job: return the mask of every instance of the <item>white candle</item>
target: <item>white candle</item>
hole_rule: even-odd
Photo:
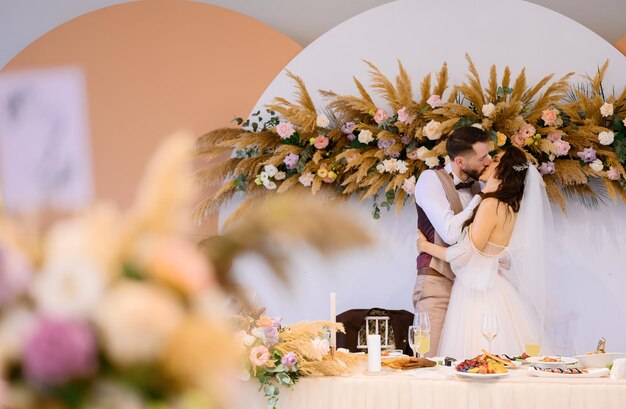
[[[336,293],[332,292],[330,294],[330,322],[332,323],[336,323]],[[333,350],[337,349],[336,348],[336,330],[332,327],[331,332],[330,345]]]
[[[381,372],[381,335],[367,335],[368,366],[368,372]]]

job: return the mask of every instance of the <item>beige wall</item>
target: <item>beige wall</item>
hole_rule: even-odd
[[[245,116],[274,77],[301,49],[299,45],[274,29],[241,14],[215,6],[188,1],[164,0],[151,0],[123,4],[98,10],[69,21],[40,37],[14,58],[3,70],[69,65],[81,66],[86,72],[88,93],[96,194],[98,199],[111,199],[123,206],[129,205],[145,164],[157,144],[170,133],[181,128],[189,129],[199,135],[213,128],[228,125],[234,115]],[[215,218],[204,227],[207,233],[215,233]]]

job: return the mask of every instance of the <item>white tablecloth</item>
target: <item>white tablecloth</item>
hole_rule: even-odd
[[[508,377],[499,379],[479,380],[460,378],[453,374],[450,368],[437,367],[406,372],[384,372],[380,375],[357,374],[343,377],[328,377],[302,378],[292,390],[280,389],[279,409],[433,409],[440,408],[463,409],[486,409],[495,408],[518,409],[604,409],[609,408],[626,409],[626,380],[612,380],[608,378],[541,378],[529,376],[525,368],[511,371]],[[253,380],[242,385],[236,409],[267,409],[267,404],[258,388],[258,383]]]

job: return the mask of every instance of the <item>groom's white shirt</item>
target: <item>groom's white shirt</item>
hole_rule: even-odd
[[[416,184],[415,193],[415,198],[417,205],[421,207],[428,217],[435,230],[444,241],[451,245],[457,242],[462,230],[463,223],[469,218],[476,207],[481,202],[481,197],[477,195],[473,195],[470,188],[456,190],[462,203],[464,210],[455,215],[448,201],[443,187],[439,179],[434,170],[427,170],[422,172]],[[455,185],[463,181],[452,171],[450,163],[443,168],[448,173],[452,173]]]

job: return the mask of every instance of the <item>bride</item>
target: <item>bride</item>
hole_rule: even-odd
[[[542,178],[536,168],[529,163],[524,152],[512,145],[486,169],[480,180],[487,180],[482,202],[468,221],[457,244],[448,248],[429,243],[419,231],[418,250],[447,261],[456,275],[439,347],[439,355],[464,359],[480,354],[487,346],[487,341],[483,338],[481,328],[484,314],[494,314],[497,319],[497,336],[493,339],[491,352],[517,355],[523,351],[525,343],[539,340],[542,334],[545,305],[546,231],[551,222],[550,208]]]

